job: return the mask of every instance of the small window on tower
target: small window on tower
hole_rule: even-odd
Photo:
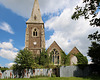
[[[37,36],[37,29],[34,29],[33,32],[33,36]]]

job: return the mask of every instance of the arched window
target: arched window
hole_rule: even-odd
[[[52,57],[52,62],[55,64],[59,64],[59,52],[55,49],[53,49],[52,54],[53,52]]]
[[[33,32],[33,36],[37,36],[38,35],[37,30],[38,29],[34,29]]]

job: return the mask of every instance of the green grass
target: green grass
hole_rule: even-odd
[[[62,78],[58,77],[50,77],[52,78],[48,77],[40,77],[38,78],[34,78],[26,79],[28,78],[24,79],[26,78],[22,79],[21,78],[19,79],[2,79],[5,80],[100,80],[100,77],[95,77],[91,78],[93,77],[89,78],[91,77],[87,78],[83,78],[73,77],[68,78],[66,77],[60,77]]]

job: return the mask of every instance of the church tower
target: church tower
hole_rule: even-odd
[[[43,48],[44,50],[45,46],[45,39],[44,24],[41,16],[40,7],[39,9],[39,4],[38,0],[35,0],[34,3],[34,5],[32,11],[31,16],[27,22],[26,21],[27,28],[26,28],[25,43],[25,48],[29,50],[33,53],[34,56],[40,55],[40,54]]]

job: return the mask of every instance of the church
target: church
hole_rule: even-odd
[[[38,0],[34,0],[34,5],[32,11],[31,16],[26,23],[27,27],[26,29],[25,40],[25,49],[26,49],[30,50],[33,54],[34,56],[38,56],[40,55],[42,50],[45,49],[45,36],[44,23],[42,19],[40,10],[39,5],[39,4]],[[61,65],[61,51],[63,51],[60,46],[55,42],[57,41],[54,41],[47,50],[47,52],[49,55],[50,57],[50,52],[53,52],[52,57],[52,63],[55,65]],[[80,52],[75,46],[70,52],[69,54],[71,55],[70,58],[70,65],[77,64],[77,60],[76,56],[72,55],[75,54],[80,53]]]

